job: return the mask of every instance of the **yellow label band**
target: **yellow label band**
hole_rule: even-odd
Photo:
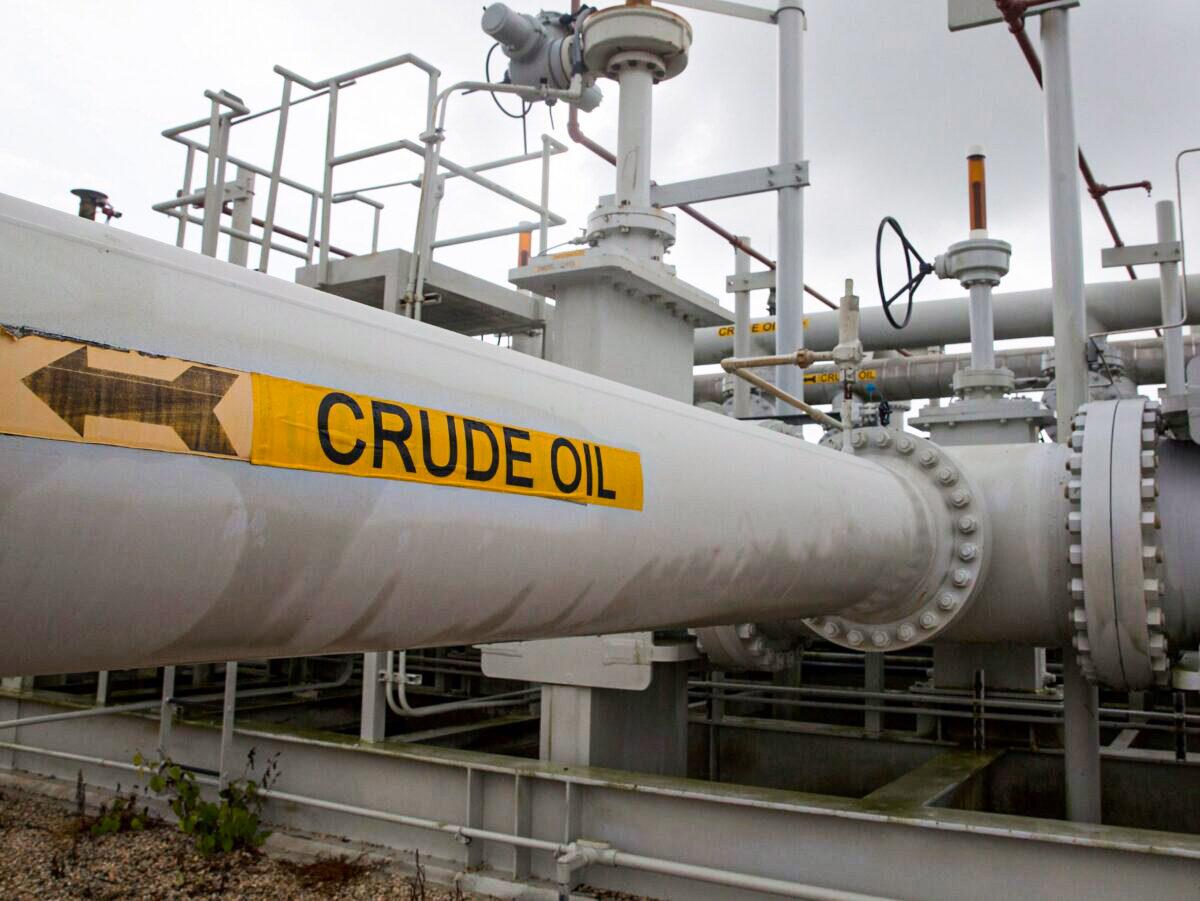
[[[639,510],[643,501],[640,455],[635,452],[414,405],[254,374],[254,437],[251,462],[262,465],[498,491]]]
[[[276,467],[496,491],[635,510],[643,507],[642,465],[637,452],[394,401],[272,377],[0,327],[0,433],[197,455]]]
[[[807,384],[831,384],[840,382],[840,374],[837,372],[823,372],[821,373],[812,373],[804,375],[804,382]],[[870,381],[878,379],[878,374],[876,370],[859,370],[855,375],[856,381]]]

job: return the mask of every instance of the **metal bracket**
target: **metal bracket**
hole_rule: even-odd
[[[954,32],[1003,22],[1003,17],[993,0],[948,0],[948,26],[950,31]],[[1080,0],[1043,0],[1034,4],[1025,12],[1027,16],[1040,14],[1054,9],[1078,7]]]
[[[774,290],[776,285],[775,270],[763,270],[765,271],[731,275],[726,277],[726,292],[731,293],[767,289]]]
[[[1179,262],[1181,258],[1181,243],[1177,241],[1160,243],[1115,247],[1102,249],[1102,267],[1107,268],[1123,268],[1127,266]]]
[[[682,205],[755,194],[787,188],[805,187],[809,185],[809,162],[795,162],[768,166],[651,187],[651,205],[663,209]],[[600,197],[600,206],[612,205],[614,199],[611,194]]]

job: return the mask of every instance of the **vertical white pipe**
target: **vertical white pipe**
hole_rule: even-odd
[[[995,369],[994,328],[992,305],[992,286],[984,283],[972,284],[969,290],[970,294],[969,310],[971,345],[971,369]]]
[[[804,346],[803,305],[803,188],[787,187],[777,191],[777,218],[778,240],[776,279],[776,301],[777,305],[775,343],[777,354],[789,354]],[[803,38],[806,19],[799,0],[783,0],[777,15],[778,43],[778,139],[780,164],[784,166],[803,161]],[[777,368],[776,383],[783,391],[804,399],[803,371],[795,366]],[[780,413],[794,413],[790,405],[778,400],[777,408]]]
[[[1049,172],[1050,229],[1058,432],[1059,442],[1069,442],[1072,419],[1079,406],[1087,401],[1086,343],[1087,339],[1077,142],[1076,137],[1067,11],[1060,8],[1043,13],[1041,19],[1045,106],[1045,125]]]
[[[1171,395],[1186,393],[1186,382],[1182,327],[1164,329],[1164,361],[1167,393]],[[1178,262],[1160,263],[1160,291],[1163,323],[1179,322],[1183,312]],[[1160,244],[1176,242],[1177,238],[1175,203],[1169,200],[1156,202],[1157,239]]]
[[[1067,10],[1055,9],[1041,14],[1046,139],[1049,171],[1049,194],[1057,423],[1057,440],[1062,443],[1070,442],[1072,419],[1079,406],[1087,401],[1086,343],[1087,339],[1079,181]],[[1098,698],[1097,688],[1086,680],[1071,648],[1065,648],[1063,668],[1065,769],[1067,818],[1076,822],[1101,822]]]
[[[738,357],[749,357],[751,352],[750,291],[739,291],[734,294],[735,308],[734,354]],[[748,418],[750,411],[750,384],[741,378],[733,377],[733,415],[737,418]],[[750,257],[742,250],[735,247],[735,274],[740,276],[750,274]],[[748,246],[750,238],[742,235],[739,240]]]
[[[653,76],[649,69],[639,66],[623,68],[619,75],[619,108],[616,192],[617,207],[650,207],[650,184]]]

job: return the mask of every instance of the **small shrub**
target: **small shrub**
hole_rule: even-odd
[[[261,793],[271,787],[278,775],[277,757],[269,758],[261,779],[255,780],[248,777],[230,781],[227,786],[219,791],[217,802],[204,799],[194,773],[167,758],[157,762],[147,762],[140,754],[134,757],[135,764],[149,775],[148,788],[156,794],[166,796],[184,834],[194,837],[197,849],[204,855],[258,849],[271,833],[261,828],[261,813],[266,798]],[[254,769],[254,751],[249,753],[247,773]]]
[[[132,792],[127,796],[117,796],[110,805],[102,805],[89,830],[94,837],[117,833],[144,830],[149,820],[148,807],[143,806],[139,812],[137,805],[137,795]]]

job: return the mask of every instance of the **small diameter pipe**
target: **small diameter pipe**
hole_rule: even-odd
[[[169,678],[165,699],[157,699],[115,706],[96,707],[63,713],[49,714],[4,721],[0,721],[0,730],[111,714],[132,713],[168,706],[194,705],[224,699],[224,693],[175,698],[173,678]],[[276,688],[254,689],[238,693],[237,700],[281,694],[292,694],[341,687],[349,681],[353,668],[352,659],[334,681],[296,686],[284,686]],[[165,667],[164,670],[174,670],[174,667]]]
[[[782,896],[817,901],[888,901],[884,897],[843,891],[816,886],[624,852],[615,849],[559,843],[421,817],[416,817],[319,799],[272,789],[259,789],[260,796],[282,802],[386,822],[403,826],[448,834],[465,843],[475,840],[492,842],[554,854],[558,861],[583,866],[595,864],[652,872],[708,883],[749,889]],[[0,748],[57,759],[137,773],[141,771],[137,766],[126,762],[8,742],[0,740]],[[208,786],[218,786],[218,780],[198,774],[195,781]]]
[[[397,652],[389,651],[386,657],[385,669],[387,674],[385,693],[388,706],[391,711],[400,717],[426,717],[459,710],[486,709],[528,703],[540,694],[541,688],[526,689],[468,701],[459,701],[416,707],[410,705],[406,692],[407,686],[406,651],[398,652],[398,668],[393,668]]]
[[[768,394],[800,410],[810,416],[813,420],[831,429],[841,430],[843,426],[840,422],[819,409],[784,391],[746,368],[729,368],[725,370],[732,373],[756,386]],[[769,357],[764,359],[771,359],[780,361],[777,365],[786,365],[787,357]]]

